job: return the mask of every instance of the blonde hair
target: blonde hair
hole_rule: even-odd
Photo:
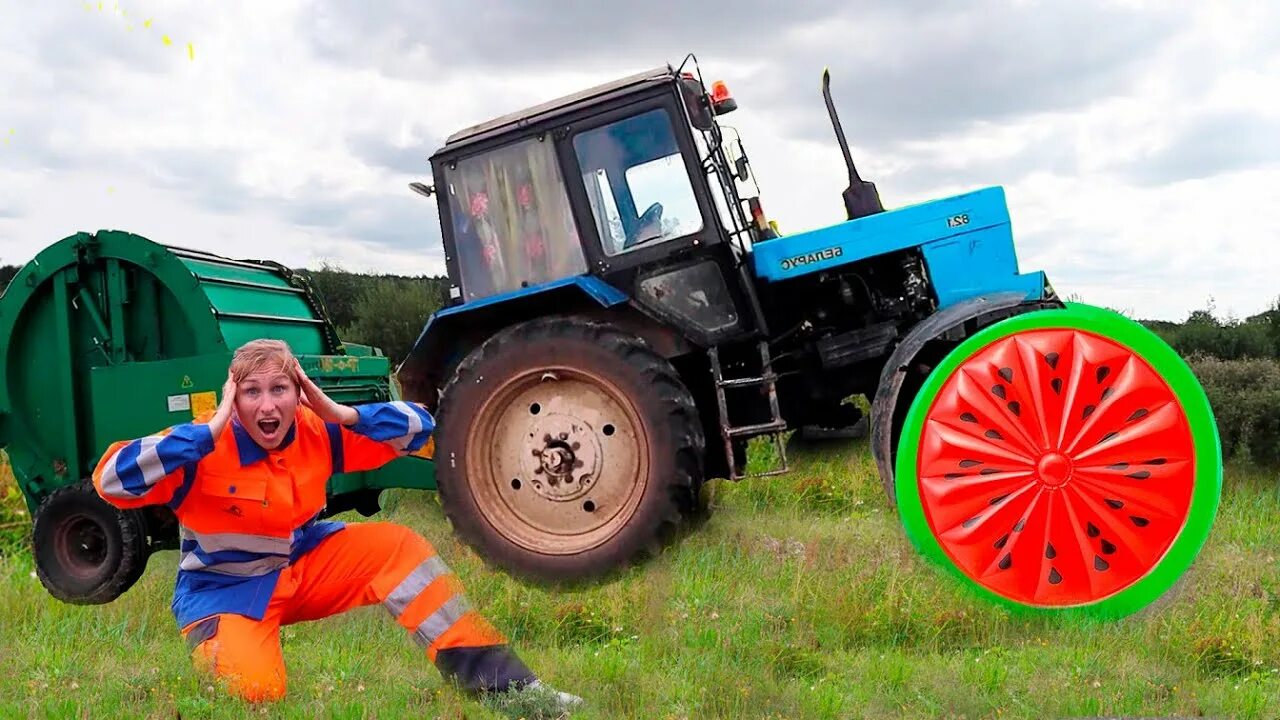
[[[287,343],[273,339],[257,339],[248,342],[236,349],[229,368],[233,378],[237,382],[267,366],[276,365],[298,385],[298,381],[294,369],[295,357]]]

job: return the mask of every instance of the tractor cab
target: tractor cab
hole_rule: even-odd
[[[744,153],[731,164],[716,116],[736,106],[721,82],[710,91],[694,73],[665,67],[632,76],[458,132],[431,158],[435,188],[414,188],[437,196],[453,307],[499,302],[523,295],[536,296],[571,279],[595,276],[676,328],[690,342],[706,347],[745,336],[763,325],[751,284],[741,270],[762,226],[749,225],[736,184],[750,172]]]

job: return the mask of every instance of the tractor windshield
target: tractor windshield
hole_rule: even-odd
[[[533,138],[461,160],[445,172],[451,219],[464,299],[470,300],[586,272],[585,261],[552,141]]]
[[[662,109],[657,109],[580,133],[573,138],[573,145],[604,252],[612,256],[672,239],[687,236],[702,230],[703,221],[669,113]]]

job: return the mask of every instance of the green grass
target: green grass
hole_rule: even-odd
[[[467,583],[472,600],[511,637],[522,655],[548,682],[589,699],[581,718],[1081,717],[1101,715],[1275,717],[1280,703],[1280,482],[1274,473],[1231,467],[1217,524],[1197,563],[1170,597],[1139,615],[1119,622],[1091,624],[1015,617],[974,597],[915,554],[885,499],[864,441],[792,452],[793,472],[780,478],[717,484],[713,519],[661,557],[594,588],[556,592],[520,583],[485,567],[476,555],[453,539],[432,494],[395,492],[384,518],[411,525],[428,537]],[[172,551],[154,556],[140,585],[107,606],[77,607],[57,603],[39,586],[26,553],[0,558],[0,717],[282,717],[385,718],[389,717],[498,718],[504,716],[449,689],[381,608],[369,608],[284,630],[284,649],[291,680],[287,700],[266,710],[226,699],[193,674],[168,609],[175,557]]]

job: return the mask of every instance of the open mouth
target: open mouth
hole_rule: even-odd
[[[275,434],[278,430],[280,426],[280,420],[260,420],[257,422],[257,426],[264,436],[269,437]]]

